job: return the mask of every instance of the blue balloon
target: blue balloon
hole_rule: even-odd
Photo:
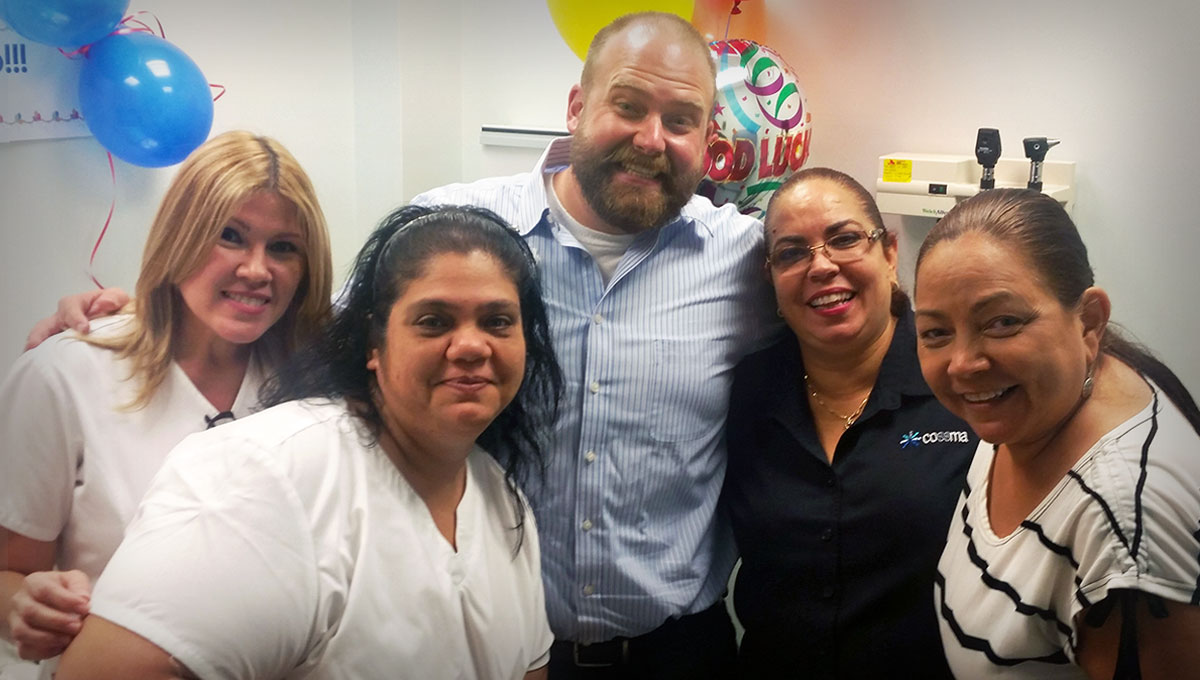
[[[0,14],[6,23],[19,34],[32,41],[65,48],[75,48],[98,41],[113,31],[122,18],[129,4],[129,0],[0,0]]]
[[[213,104],[208,82],[199,68],[184,52],[165,40],[147,33],[113,34],[91,46],[80,73],[79,96],[82,114],[90,130],[99,142],[116,156],[132,164],[147,167],[162,167],[180,162],[208,137],[213,120]]]

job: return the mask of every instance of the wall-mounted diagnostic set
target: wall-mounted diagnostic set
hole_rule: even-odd
[[[876,183],[876,199],[880,212],[941,218],[959,201],[980,192],[999,187],[1025,187],[1046,193],[1062,203],[1069,213],[1073,208],[1075,165],[1074,161],[1046,160],[1048,150],[1061,140],[1043,137],[1029,137],[1022,140],[1026,159],[1001,157],[1000,130],[993,128],[980,128],[976,139],[974,156],[899,152],[880,156],[880,174]]]

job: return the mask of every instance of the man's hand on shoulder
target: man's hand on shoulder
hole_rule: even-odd
[[[37,322],[27,337],[25,350],[31,349],[50,337],[67,329],[73,329],[80,333],[87,333],[90,327],[89,320],[114,314],[123,308],[130,300],[129,295],[121,289],[113,287],[65,296],[59,300],[56,313]]]

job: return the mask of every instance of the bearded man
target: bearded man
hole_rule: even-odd
[[[590,47],[580,80],[568,97],[567,126],[573,136],[553,141],[532,174],[439,188],[417,197],[419,203],[473,203],[499,212],[526,238],[539,262],[553,337],[567,381],[546,478],[526,485],[540,531],[547,609],[556,641],[550,661],[550,678],[719,678],[731,675],[736,655],[734,633],[722,598],[736,555],[728,522],[716,509],[726,463],[723,435],[733,366],[779,331],[771,296],[761,269],[764,258],[761,224],[728,206],[719,209],[694,193],[704,173],[704,153],[714,134],[715,65],[706,42],[690,24],[671,14],[644,13],[624,16],[598,32]]]

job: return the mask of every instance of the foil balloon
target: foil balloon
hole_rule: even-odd
[[[709,46],[717,57],[716,100],[713,116],[718,137],[708,147],[705,160],[705,175],[697,192],[709,198],[717,205],[735,203],[741,213],[761,218],[773,193],[787,177],[803,166],[808,157],[811,137],[811,118],[806,99],[792,70],[777,52],[756,42],[744,39],[712,41]]]

